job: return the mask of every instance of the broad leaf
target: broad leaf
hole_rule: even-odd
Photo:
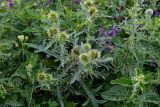
[[[125,87],[121,86],[115,86],[106,91],[101,93],[101,95],[104,99],[112,101],[125,101],[123,100],[127,99],[128,93],[127,94],[128,91]]]
[[[132,80],[130,80],[124,77],[114,80],[111,81],[112,84],[118,84],[123,86],[127,86],[131,87],[132,85]]]
[[[144,102],[158,104],[160,104],[160,98],[158,94],[150,92],[151,93],[144,93],[144,94],[140,96],[140,99]]]

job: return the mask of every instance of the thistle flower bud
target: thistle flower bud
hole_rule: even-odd
[[[87,8],[93,6],[94,5],[94,1],[92,0],[86,0],[84,3],[84,4]]]
[[[99,51],[95,50],[91,50],[90,52],[89,50],[89,55],[92,60],[99,58],[100,58],[101,54]]]
[[[71,54],[74,55],[79,56],[80,52],[80,47],[78,46],[73,48],[72,47]]]
[[[29,64],[26,66],[26,70],[31,71],[32,71],[32,64]]]
[[[23,35],[18,35],[17,38],[20,42],[23,42],[25,40],[25,36]]]
[[[83,43],[83,48],[87,51],[91,50],[91,45],[89,43],[85,43],[84,45]]]
[[[80,62],[84,64],[88,64],[90,62],[89,55],[88,57],[87,53],[82,53],[84,54],[80,54],[79,58]]]
[[[51,21],[56,22],[57,22],[59,17],[58,13],[54,11],[50,11],[50,14],[49,12],[48,17]]]
[[[47,80],[46,75],[45,73],[41,72],[37,74],[37,80],[40,82],[45,82]]]
[[[69,39],[69,35],[65,32],[61,32],[59,35],[59,39],[61,43],[62,41],[62,43],[68,40]]]
[[[151,9],[147,9],[145,12],[146,16],[152,16],[153,14],[153,10]]]
[[[89,8],[88,11],[89,15],[93,17],[94,16],[95,16],[97,12],[97,8],[93,6]]]
[[[57,28],[51,28],[48,32],[48,37],[50,38],[56,35],[57,33],[58,35],[59,29]]]
[[[25,36],[25,40],[27,41],[29,39],[28,36]]]
[[[47,81],[52,81],[53,79],[52,75],[50,74],[46,74],[46,77]]]

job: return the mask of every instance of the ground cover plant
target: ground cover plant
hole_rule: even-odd
[[[0,3],[0,107],[160,107],[160,22],[160,0],[1,0]]]

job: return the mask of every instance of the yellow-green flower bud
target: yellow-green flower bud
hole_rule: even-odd
[[[87,53],[82,53],[84,54],[80,54],[79,58],[80,62],[84,64],[88,64],[90,61],[90,59]]]
[[[26,67],[26,68],[28,71],[32,71],[32,64],[28,64]]]
[[[51,21],[56,22],[58,21],[59,17],[58,13],[54,11],[50,11],[50,14],[49,12],[48,17]]]
[[[93,17],[95,16],[97,12],[97,8],[93,6],[89,8],[88,11],[89,15]]]
[[[24,40],[25,39],[26,42],[29,38],[28,37],[28,36],[25,36]]]
[[[45,82],[47,80],[46,75],[45,73],[41,72],[37,74],[37,80],[40,82]]]
[[[91,50],[91,45],[89,43],[85,43],[84,45],[83,43],[83,48],[88,51]]]
[[[59,35],[59,39],[61,43],[62,41],[62,43],[68,40],[69,39],[69,35],[65,32],[60,32]]]
[[[23,42],[25,40],[25,36],[23,35],[18,35],[17,38],[20,42]]]
[[[92,0],[86,0],[84,3],[84,4],[87,8],[93,6],[94,5],[94,1]]]
[[[99,51],[95,50],[91,50],[90,52],[89,50],[89,55],[92,60],[99,58],[100,58],[101,54]]]
[[[78,45],[77,47],[73,47],[71,51],[71,54],[74,55],[79,56],[80,52],[80,47]]]
[[[52,75],[50,74],[46,74],[46,77],[47,81],[52,81],[53,79]]]
[[[51,28],[48,32],[48,37],[50,38],[54,36],[59,33],[59,29],[57,28]]]

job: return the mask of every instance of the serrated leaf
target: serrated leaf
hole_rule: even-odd
[[[116,101],[123,101],[127,98],[128,92],[127,94],[128,90],[125,88],[127,87],[119,86],[115,86],[106,91],[101,93],[102,98],[107,99],[105,100]]]
[[[133,84],[132,85],[132,80],[130,80],[124,77],[114,80],[111,81],[111,84],[118,84],[123,86],[127,86],[131,87]]]
[[[160,104],[160,98],[158,94],[154,93],[150,93],[152,92],[148,93],[144,93],[144,94],[140,96],[140,99],[144,102],[152,103],[156,104]]]

